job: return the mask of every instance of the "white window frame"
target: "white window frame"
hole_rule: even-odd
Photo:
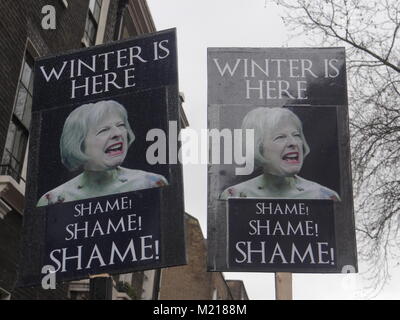
[[[0,288],[0,300],[10,300],[11,298],[11,294],[6,290],[1,287]]]
[[[107,21],[108,13],[110,5],[110,0],[103,0],[102,3],[100,10],[100,14],[98,23],[97,27],[97,31],[94,45],[104,44],[104,39]],[[85,29],[84,30],[83,35],[81,41],[84,47],[89,47],[90,45],[85,36]],[[85,27],[86,29],[86,20],[85,21]],[[88,19],[89,18],[87,15],[86,19]],[[88,10],[90,10],[89,7]]]

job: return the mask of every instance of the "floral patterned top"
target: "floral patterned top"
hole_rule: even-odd
[[[229,187],[222,192],[220,196],[220,200],[226,200],[229,198],[273,198],[302,199],[325,199],[337,201],[341,201],[339,195],[334,191],[317,183],[305,179],[298,176],[294,176],[292,182],[293,186],[290,191],[284,194],[280,193],[270,193],[265,186],[266,182],[263,175],[261,175],[239,184]]]
[[[74,201],[113,194],[121,193],[152,188],[164,187],[168,185],[168,181],[164,176],[157,174],[140,170],[129,169],[118,167],[115,172],[115,176],[109,181],[101,185],[101,181],[95,186],[86,183],[85,177],[83,173],[50,191],[44,194],[38,201],[37,206],[44,206],[52,204]]]

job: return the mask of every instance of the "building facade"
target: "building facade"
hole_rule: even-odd
[[[46,291],[34,288],[15,290],[19,257],[20,235],[22,230],[27,156],[32,99],[33,77],[33,65],[36,58],[108,42],[155,31],[155,27],[145,0],[54,0],[50,1],[38,0],[27,0],[21,1],[5,0],[0,2],[0,71],[2,75],[0,79],[0,247],[0,299],[58,299],[70,296],[67,284],[55,291]],[[83,287],[78,284],[71,284],[72,289]]]
[[[220,272],[207,272],[207,242],[202,233],[200,225],[197,219],[185,213],[186,241],[187,259],[188,264],[183,266],[165,268],[160,271],[160,285],[158,299],[163,300],[248,300],[247,294],[242,282],[235,280],[225,280],[224,275]]]
[[[89,299],[90,280],[76,281],[57,286],[57,290],[44,290],[40,288],[16,288],[20,250],[20,242],[23,219],[27,155],[32,102],[33,74],[33,67],[35,59],[42,56],[53,55],[67,51],[127,38],[156,31],[146,0],[1,0],[0,5],[0,92],[0,299]],[[113,299],[181,299],[184,292],[187,299],[232,299],[236,296],[231,293],[229,282],[225,281],[221,273],[206,273],[206,241],[202,236],[200,227],[194,218],[186,215],[187,237],[189,252],[189,266],[112,276],[113,292]],[[186,127],[188,123],[182,107],[185,98],[181,93],[181,126]],[[177,281],[179,273],[184,276],[185,282]]]

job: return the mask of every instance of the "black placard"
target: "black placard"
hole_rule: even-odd
[[[339,273],[349,269],[357,271],[357,257],[350,159],[350,136],[349,132],[345,50],[340,48],[237,48],[208,48],[208,99],[207,116],[210,135],[209,142],[208,191],[208,271],[277,272],[283,271],[317,273]],[[304,201],[312,211],[313,220],[320,228],[319,237],[314,237],[311,246],[324,256],[321,263],[296,263],[268,263],[271,257],[265,257],[265,263],[239,263],[234,259],[245,260],[243,254],[249,241],[258,250],[262,241],[258,237],[246,235],[253,212],[247,206],[254,198],[263,201]],[[291,243],[295,243],[300,255],[308,250],[307,237],[293,238],[287,236],[274,243],[264,243],[268,252],[275,249],[277,242],[286,256],[291,254]],[[275,241],[278,237],[269,237],[267,241]],[[234,216],[240,209],[244,215]],[[326,264],[325,250],[330,257]],[[282,217],[285,225],[297,217],[287,221]],[[234,245],[242,241],[239,250]],[[318,249],[318,241],[322,247]]]
[[[58,280],[87,274],[88,270],[93,274],[128,269],[132,267],[158,266],[161,260],[160,255],[160,202],[154,200],[159,198],[159,189],[150,189],[139,192],[133,192],[104,197],[94,198],[86,200],[57,204],[48,208],[46,229],[45,264],[55,266]]]
[[[182,169],[180,163],[157,158],[161,154],[168,155],[181,147],[178,138],[180,127],[176,41],[176,31],[172,29],[130,39],[38,59],[34,67],[34,88],[26,199],[21,256],[18,286],[38,285],[53,267],[57,281],[77,280],[99,273],[123,273],[186,264],[184,233],[184,211]],[[92,205],[92,214],[87,213]],[[162,136],[163,142],[156,140]],[[152,146],[158,142],[159,148]],[[85,213],[78,215],[79,209]]]
[[[227,217],[229,234],[228,249],[228,264],[232,271],[236,268],[241,269],[245,268],[257,271],[274,271],[279,270],[289,272],[299,272],[311,270],[315,267],[324,268],[328,271],[336,269],[336,251],[333,208],[333,200],[294,200],[286,199],[282,200],[250,199],[228,199]]]

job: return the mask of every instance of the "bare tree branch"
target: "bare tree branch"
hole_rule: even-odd
[[[335,46],[342,45],[346,47],[351,140],[353,177],[355,200],[356,226],[359,256],[368,267],[364,277],[369,280],[371,289],[376,293],[384,286],[389,276],[390,263],[395,259],[400,262],[400,90],[400,47],[399,42],[400,16],[400,0],[271,0],[285,10],[283,20],[293,35],[308,35],[316,46]]]

